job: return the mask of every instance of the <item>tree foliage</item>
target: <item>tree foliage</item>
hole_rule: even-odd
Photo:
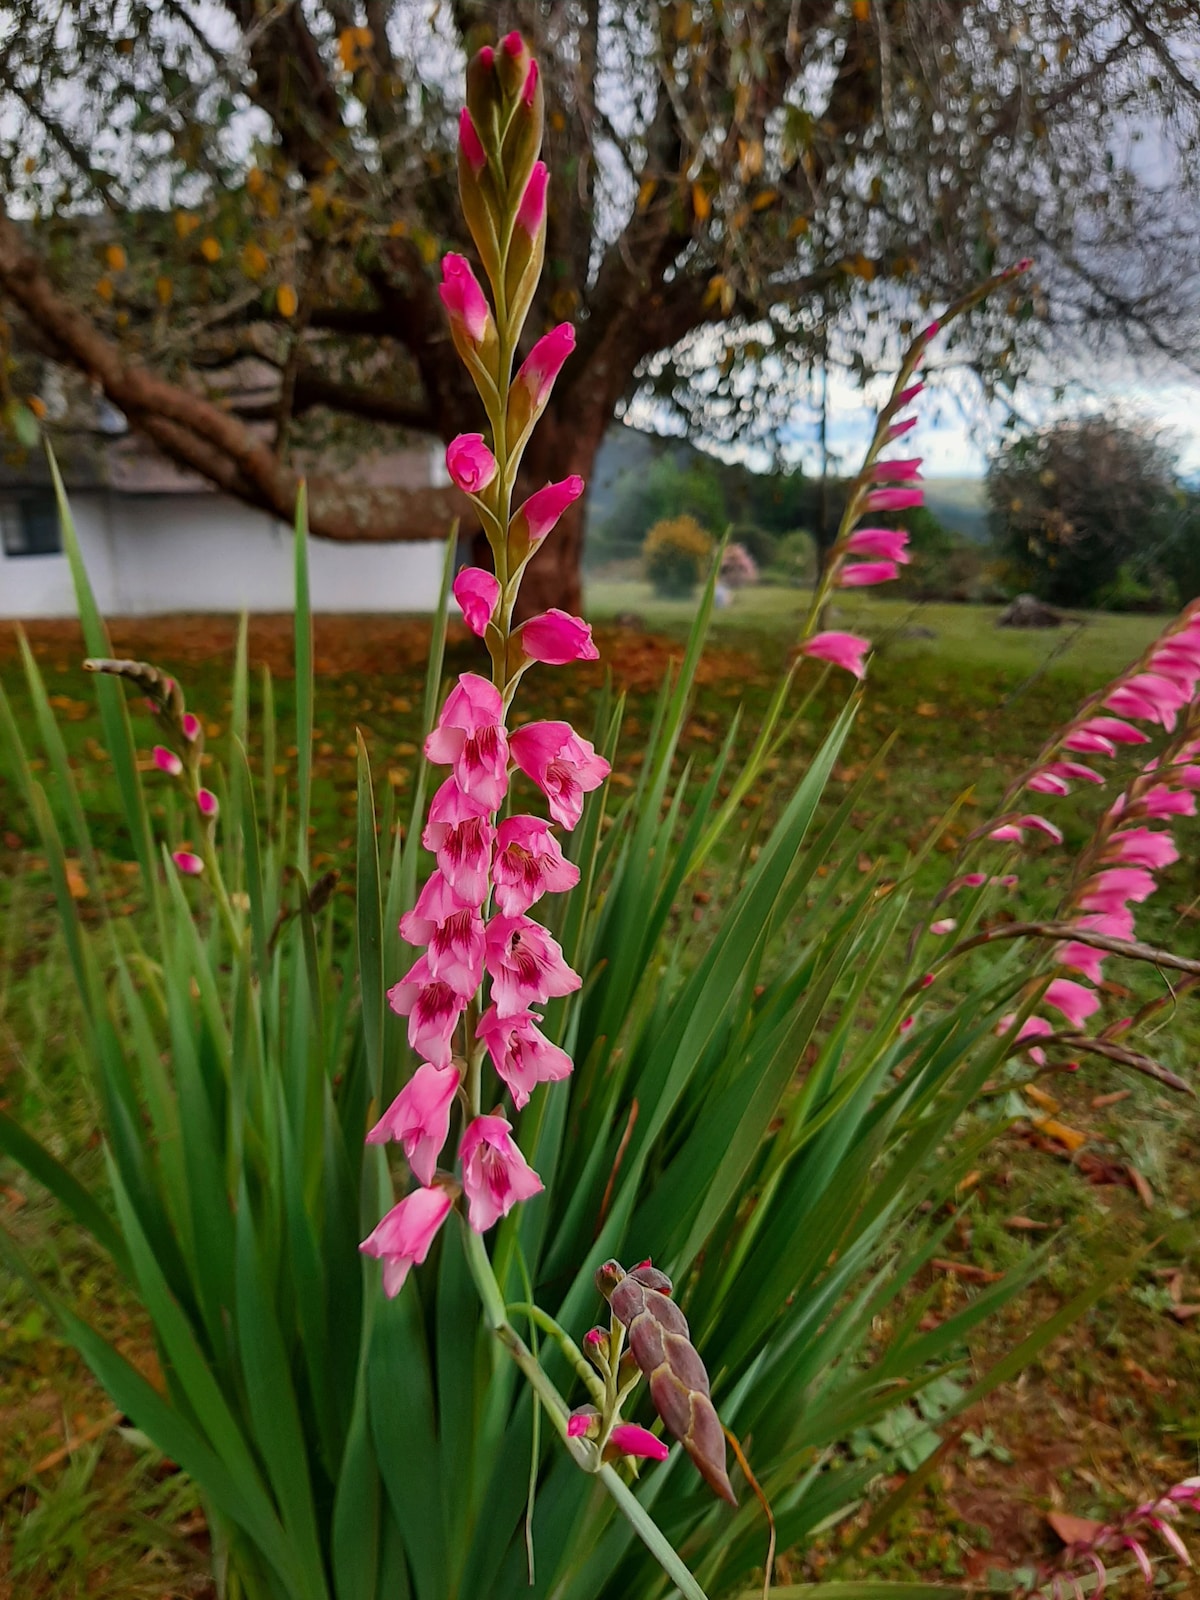
[[[285,515],[306,466],[314,531],[339,538],[424,537],[453,507],[451,491],[370,490],[348,466],[351,455],[408,427],[448,436],[473,415],[436,301],[437,260],[463,244],[452,199],[457,86],[467,51],[514,25],[529,35],[544,66],[551,186],[547,284],[527,331],[572,319],[580,344],[561,381],[532,476],[589,470],[607,419],[638,390],[717,441],[774,442],[811,364],[838,358],[862,375],[888,356],[885,333],[1007,255],[1036,254],[1041,292],[974,315],[956,336],[962,356],[993,377],[1012,376],[1045,316],[1077,335],[1120,330],[1142,350],[1193,350],[1194,248],[1186,205],[1162,203],[1194,182],[1200,18],[1184,0],[1102,0],[1086,6],[1055,0],[619,0],[439,0],[222,0],[203,9],[178,1],[14,0],[0,53],[0,288],[45,350],[72,363],[166,453],[249,502]],[[546,584],[568,599],[582,525],[575,519],[542,558]]]

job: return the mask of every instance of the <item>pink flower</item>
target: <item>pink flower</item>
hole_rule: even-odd
[[[1112,691],[1104,702],[1106,707],[1122,715],[1155,722],[1170,730],[1174,728],[1178,709],[1188,700],[1188,694],[1180,685],[1159,674],[1144,672],[1135,675]]]
[[[1099,735],[1115,744],[1137,744],[1147,742],[1148,736],[1127,722],[1119,718],[1099,715],[1090,718],[1081,725],[1084,730]]]
[[[1115,746],[1110,739],[1082,727],[1071,732],[1063,741],[1063,749],[1086,754],[1099,754],[1110,756],[1115,755]]]
[[[1057,958],[1060,963],[1080,971],[1093,983],[1099,983],[1102,978],[1102,970],[1105,953],[1096,947],[1073,941],[1060,947]]]
[[[209,789],[202,787],[196,792],[196,804],[201,815],[207,820],[212,821],[216,819],[219,813],[219,803],[216,795]]]
[[[469,629],[482,638],[492,617],[501,592],[501,587],[495,575],[477,567],[465,567],[457,574],[452,585],[452,592],[463,614],[464,621]]]
[[[539,160],[533,166],[517,212],[516,223],[531,239],[536,237],[545,220],[548,171],[546,164]]]
[[[484,1043],[497,1073],[510,1090],[517,1111],[523,1109],[537,1083],[560,1081],[569,1076],[574,1067],[570,1055],[548,1040],[536,1025],[537,1017],[527,1010],[502,1019],[493,1004],[484,1011],[477,1026],[477,1037]]]
[[[406,942],[418,947],[427,945],[441,923],[468,904],[458,895],[440,870],[435,870],[425,882],[412,909],[400,917],[399,928],[401,936]]]
[[[816,634],[801,646],[801,654],[839,666],[861,680],[865,674],[864,656],[871,646],[871,640],[845,632],[829,631]]]
[[[566,1427],[566,1437],[571,1438],[585,1437],[598,1432],[599,1414],[594,1407],[580,1407],[568,1416]]]
[[[489,811],[497,810],[507,792],[508,740],[503,724],[503,701],[499,690],[490,682],[474,673],[464,673],[448,696],[436,727],[425,741],[425,754],[433,764],[452,765],[458,785]]]
[[[198,876],[204,872],[204,863],[202,858],[194,852],[184,849],[172,852],[172,860],[179,871],[186,875]]]
[[[530,543],[536,544],[548,535],[569,505],[582,495],[585,481],[578,475],[572,475],[563,480],[549,483],[529,496],[515,514],[514,523],[523,524]]]
[[[519,57],[523,52],[525,47],[522,35],[518,30],[513,30],[505,36],[501,43],[501,47],[514,59]]]
[[[953,931],[958,926],[955,918],[943,918],[931,923],[929,930],[932,934],[940,936]]]
[[[1102,912],[1093,912],[1076,918],[1079,927],[1088,929],[1116,938],[1129,940],[1134,938],[1136,925],[1134,914],[1127,906],[1122,905],[1114,909]]]
[[[1064,841],[1062,832],[1057,826],[1038,814],[1025,814],[1017,819],[1019,827],[1042,832],[1056,844],[1060,844]]]
[[[1062,778],[1048,769],[1044,769],[1033,774],[1027,782],[1026,787],[1038,793],[1060,796],[1067,796],[1070,792],[1070,785]]]
[[[1151,873],[1143,868],[1133,867],[1118,867],[1102,870],[1089,880],[1079,900],[1080,907],[1087,911],[1109,912],[1120,910],[1130,900],[1139,903],[1155,892],[1157,885]]]
[[[988,837],[992,840],[998,842],[1020,842],[1023,837],[1023,830],[1017,823],[1011,822],[996,827],[989,832]]]
[[[888,443],[893,442],[904,435],[918,424],[919,418],[914,416],[901,421],[892,423],[887,427],[884,440]]]
[[[152,754],[154,763],[159,770],[171,777],[177,777],[182,773],[183,765],[181,758],[174,752],[160,745],[155,745]]]
[[[910,536],[907,531],[878,528],[863,528],[855,531],[847,539],[844,547],[847,553],[866,556],[882,557],[894,563],[908,564],[911,558],[907,551]]]
[[[904,409],[923,392],[925,386],[924,382],[917,382],[904,389],[896,398],[895,406],[897,411]]]
[[[895,562],[889,560],[856,562],[843,566],[839,569],[836,580],[838,585],[844,587],[856,587],[872,585],[895,579],[898,575],[898,568]]]
[[[1073,1026],[1079,1028],[1100,1007],[1100,999],[1094,990],[1070,979],[1056,977],[1049,985],[1044,996],[1044,1003],[1061,1012]]]
[[[1196,803],[1193,793],[1173,789],[1165,784],[1151,786],[1136,802],[1137,812],[1151,819],[1158,819],[1176,815],[1195,815]]]
[[[922,505],[924,499],[922,489],[882,488],[870,491],[865,498],[864,505],[867,511],[881,510],[888,511],[905,509]]]
[[[463,904],[440,870],[434,872],[423,888],[413,909],[400,920],[400,933],[406,941],[415,945],[428,944],[428,963],[431,976],[448,983],[455,992],[467,999],[473,995],[482,979],[484,946],[483,924],[477,907]]]
[[[464,158],[477,178],[481,174],[487,163],[486,153],[468,109],[464,106],[460,112],[459,123],[459,148]]]
[[[439,1069],[451,1064],[451,1040],[459,1018],[466,1007],[466,1000],[444,981],[433,977],[426,957],[422,955],[402,979],[387,992],[392,1011],[409,1017],[408,1040],[414,1051]]]
[[[496,831],[488,818],[488,809],[474,797],[465,794],[454,779],[450,777],[437,791],[431,803],[421,843],[436,856],[441,872],[462,902],[476,907],[482,905],[488,891],[491,848]]]
[[[580,875],[578,867],[564,858],[557,840],[544,820],[520,814],[505,820],[498,827],[492,873],[497,908],[505,916],[522,914],[546,892],[565,892],[577,885]]]
[[[181,729],[183,734],[190,742],[194,742],[200,735],[202,731],[200,720],[194,713],[186,712],[181,719]]]
[[[429,1063],[422,1063],[366,1137],[368,1143],[400,1142],[413,1172],[421,1184],[427,1186],[432,1183],[438,1157],[446,1142],[454,1098],[461,1080],[458,1071],[438,1069]]]
[[[1179,852],[1170,834],[1142,827],[1119,830],[1112,835],[1105,853],[1107,859],[1150,869],[1159,869],[1170,865],[1179,860]]]
[[[583,796],[599,787],[610,773],[609,763],[596,753],[593,745],[581,737],[565,722],[547,721],[528,724],[513,731],[510,741],[510,753],[516,765],[540,787],[547,797],[551,816],[565,828],[575,828],[582,814]]]
[[[444,257],[442,263],[443,280],[439,288],[439,295],[453,324],[457,325],[467,340],[475,346],[481,345],[488,328],[491,314],[488,303],[468,261],[463,256],[451,253]],[[463,116],[470,122],[469,115],[464,108]]]
[[[571,323],[562,323],[540,338],[533,347],[517,373],[515,383],[525,386],[534,407],[540,409],[548,398],[558,373],[575,347],[575,333]]]
[[[447,470],[455,486],[464,492],[471,494],[482,492],[493,480],[497,471],[497,464],[494,456],[484,441],[482,434],[459,434],[447,447],[445,457]]]
[[[1200,789],[1200,765],[1186,765],[1174,772],[1174,778],[1176,782],[1191,790]]]
[[[1028,787],[1038,792],[1057,794],[1065,794],[1070,792],[1066,779],[1074,779],[1100,784],[1105,781],[1102,775],[1084,764],[1068,761],[1055,761],[1029,779]]]
[[[574,617],[556,607],[530,620],[522,625],[517,634],[522,651],[530,660],[558,666],[577,660],[598,660],[599,652],[592,639],[591,628],[582,618]]]
[[[485,965],[491,978],[491,997],[500,1019],[507,1019],[525,1011],[529,1006],[572,993],[581,986],[581,978],[566,963],[560,946],[541,925],[524,916],[503,916],[494,916],[486,927]]]
[[[611,1442],[622,1454],[661,1462],[668,1458],[669,1450],[665,1442],[646,1429],[632,1423],[622,1423],[613,1428],[609,1436]]]
[[[879,460],[871,468],[871,480],[879,482],[894,482],[911,480],[919,478],[922,458]]]
[[[511,1126],[503,1116],[481,1116],[473,1119],[464,1132],[459,1149],[463,1178],[463,1188],[468,1200],[468,1222],[476,1232],[484,1233],[519,1201],[528,1199],[542,1190],[543,1185],[539,1177],[528,1165],[512,1138]]]
[[[390,1298],[399,1293],[412,1266],[424,1264],[433,1240],[452,1207],[451,1198],[444,1189],[425,1187],[411,1192],[388,1212],[359,1248],[363,1253],[383,1260],[383,1283],[385,1294]]]

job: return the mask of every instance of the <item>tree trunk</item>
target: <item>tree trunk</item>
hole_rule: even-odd
[[[582,612],[582,560],[588,491],[570,506],[529,563],[521,588],[516,615],[522,619],[555,606],[576,616]],[[609,417],[597,409],[585,420],[575,415],[564,419],[547,410],[536,428],[523,461],[517,501],[549,481],[557,481],[577,472],[589,485]]]

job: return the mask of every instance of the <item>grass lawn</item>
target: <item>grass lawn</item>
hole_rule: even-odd
[[[1099,1267],[1135,1246],[1150,1250],[1128,1281],[1011,1388],[991,1397],[893,1533],[866,1551],[867,1570],[880,1577],[973,1575],[1039,1558],[1055,1547],[1044,1518],[1051,1509],[1100,1516],[1196,1470],[1200,1433],[1200,1121],[1190,1103],[1110,1069],[1091,1066],[1046,1085],[1059,1107],[1050,1126],[1023,1117],[964,1189],[945,1264],[923,1280],[933,1318],[977,1292],[988,1276],[1052,1241],[1053,1265],[1032,1306],[1021,1305],[1009,1326],[985,1328],[963,1363],[981,1369]],[[854,822],[860,865],[900,862],[934,830],[938,839],[920,881],[933,892],[950,875],[953,852],[1060,719],[1150,642],[1162,619],[1090,615],[1050,633],[997,630],[991,610],[864,598],[839,604],[834,624],[869,635],[879,644],[863,709],[831,789],[837,802],[893,732],[899,731]],[[0,1273],[0,1598],[205,1594],[204,1527],[187,1485],[128,1431],[14,1278]],[[97,1162],[96,1113],[72,1073],[73,1016],[45,869],[0,753],[0,1102],[48,1131],[64,1160]],[[427,623],[380,618],[319,621],[314,864],[351,874],[355,726],[363,729],[376,771],[403,794],[412,780]],[[588,592],[603,659],[596,667],[547,670],[526,680],[529,715],[569,717],[588,729],[591,699],[607,667],[627,696],[628,717],[614,782],[630,784],[658,679],[690,620],[690,604],[657,601],[644,584],[596,582]],[[718,616],[683,749],[699,776],[740,702],[748,744],[804,612],[804,593],[766,588],[740,592]],[[0,1165],[0,1223],[149,1371],[154,1361],[144,1329],[99,1262],[59,1228],[53,1209],[13,1168]],[[112,868],[109,892],[119,901],[127,852],[76,634],[56,624],[32,630],[32,641]],[[228,719],[233,625],[223,618],[116,624],[113,645],[177,671],[216,748]],[[1143,926],[1151,937],[1196,955],[1197,825],[1179,830],[1184,859],[1170,873]],[[746,806],[745,829],[792,787],[848,684],[832,672],[806,707],[793,739],[775,758],[772,789]],[[1046,802],[1068,839],[1020,866],[1031,881],[1052,884],[1088,832],[1096,801]],[[1192,1078],[1200,1029],[1184,1000],[1153,1042],[1166,1064]],[[39,747],[12,632],[0,625],[0,679],[31,749]],[[285,674],[287,624],[266,618],[252,630],[252,655]],[[795,1581],[825,1570],[853,1533],[841,1528],[788,1570]],[[451,639],[449,670],[478,666],[478,644],[460,629]],[[1166,980],[1140,974],[1139,995]],[[940,820],[956,800],[963,810],[949,827]],[[175,821],[165,806],[154,821],[168,831]],[[852,1448],[869,1453],[880,1441],[863,1437]],[[279,682],[284,717],[291,685]]]

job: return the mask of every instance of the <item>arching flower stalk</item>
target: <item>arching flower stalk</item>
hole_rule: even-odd
[[[1026,1591],[1029,1600],[1069,1600],[1089,1594],[1096,1598],[1104,1593],[1111,1575],[1110,1564],[1132,1562],[1148,1589],[1155,1584],[1155,1570],[1150,1551],[1155,1540],[1161,1541],[1171,1557],[1190,1569],[1193,1565],[1191,1554],[1175,1526],[1183,1511],[1200,1512],[1200,1478],[1192,1477],[1172,1487],[1166,1494],[1133,1507],[1111,1524],[1096,1524],[1092,1532],[1069,1543],[1055,1566],[1040,1573],[1036,1587]]]

